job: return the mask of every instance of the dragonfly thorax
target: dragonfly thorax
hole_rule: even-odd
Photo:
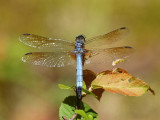
[[[73,50],[77,53],[80,53],[84,52],[84,45],[85,39],[84,35],[80,35],[76,37],[75,48],[75,50]]]
[[[75,44],[75,50],[73,50],[77,53],[81,53],[85,51],[84,50],[83,47],[84,49],[84,45],[82,41],[77,41]]]

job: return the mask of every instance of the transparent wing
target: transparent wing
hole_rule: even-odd
[[[112,60],[121,59],[125,59],[131,54],[135,51],[134,50],[132,47],[126,46],[122,46],[124,47],[119,47],[109,48],[101,50],[93,50],[87,51],[89,52],[85,54],[85,64],[89,64],[94,63],[92,64],[106,63],[114,61]]]
[[[22,58],[22,61],[28,63],[36,65],[39,65],[49,67],[63,67],[69,65],[71,65],[75,63],[75,59],[74,61],[72,54],[68,52],[31,52],[33,53],[29,53],[25,54]]]
[[[85,45],[87,49],[96,48],[102,48],[103,46],[107,46],[111,44],[124,38],[129,31],[127,28],[123,27],[118,29],[117,29],[109,33],[102,35],[98,36],[88,39],[86,39],[86,41]]]
[[[66,51],[73,50],[74,48],[74,43],[72,42],[62,40],[58,39],[56,39],[48,38],[32,34],[21,34],[19,40],[20,38],[20,41],[27,45],[31,47],[40,48],[40,49],[47,48],[59,50],[65,51],[66,49]]]

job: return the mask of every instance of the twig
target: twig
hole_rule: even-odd
[[[64,116],[61,117],[65,120],[74,120],[77,116],[79,114],[74,113],[74,115],[69,119],[68,119]]]
[[[68,120],[73,120],[79,115],[75,113],[74,114],[71,119]]]
[[[65,120],[69,120],[64,116],[61,117]]]

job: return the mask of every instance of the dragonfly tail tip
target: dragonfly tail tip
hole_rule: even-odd
[[[78,99],[81,99],[82,96],[81,95],[82,91],[82,87],[77,87],[77,95]]]

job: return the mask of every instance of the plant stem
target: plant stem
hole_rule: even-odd
[[[69,119],[67,119],[65,116],[61,117],[65,120],[73,120],[77,117],[78,114],[74,113],[74,115]]]

